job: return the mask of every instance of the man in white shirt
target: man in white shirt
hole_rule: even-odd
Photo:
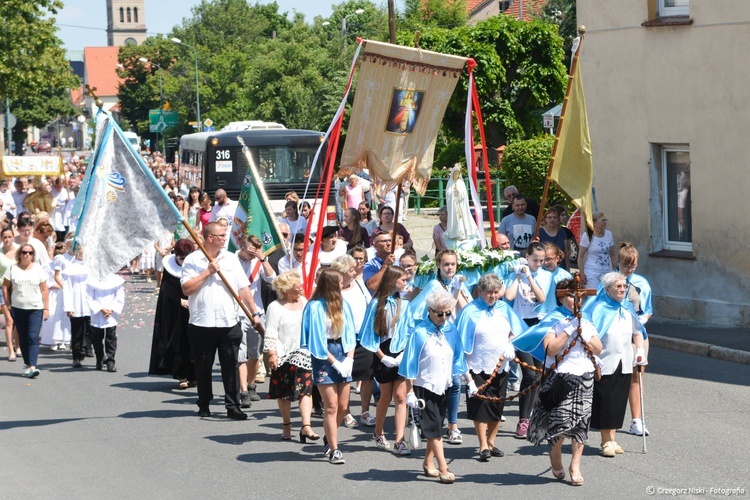
[[[20,215],[20,214],[29,211],[23,206],[23,202],[28,194],[25,189],[23,180],[19,177],[14,183],[15,191],[16,192],[12,193],[13,203],[16,207],[16,211],[15,215]]]
[[[216,222],[219,218],[224,217],[230,222],[234,220],[235,212],[236,214],[237,203],[229,199],[224,189],[218,189],[215,193],[215,198],[216,202],[214,207],[211,212],[210,218],[209,222]]]
[[[0,199],[3,203],[3,208],[5,212],[10,212],[15,218],[16,214],[16,207],[14,199],[12,194],[8,187],[8,183],[7,179],[2,179],[0,182]]]
[[[212,367],[218,350],[225,395],[225,405],[228,417],[237,420],[246,420],[248,415],[240,410],[240,405],[237,363],[239,347],[242,337],[240,308],[218,274],[220,270],[253,315],[253,323],[258,325],[258,311],[251,293],[248,279],[237,256],[224,249],[225,232],[218,223],[208,223],[203,230],[205,247],[211,261],[202,252],[197,251],[187,256],[183,264],[181,282],[183,293],[188,296],[189,319],[188,334],[191,341],[197,381],[199,417],[211,416],[209,405],[213,398],[212,381]]]

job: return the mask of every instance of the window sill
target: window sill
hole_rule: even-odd
[[[695,256],[690,252],[686,251],[668,250],[659,250],[661,251],[653,252],[649,253],[649,256],[654,257],[674,258],[678,259],[691,260],[697,260]]]
[[[654,19],[646,21],[641,24],[642,27],[663,27],[686,26],[693,24],[693,20],[687,15],[682,15],[678,16],[672,16],[658,17]]]

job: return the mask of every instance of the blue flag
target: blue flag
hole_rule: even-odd
[[[143,160],[124,137],[122,131],[109,113],[100,111],[97,117],[96,143],[93,155],[73,208],[72,216],[79,218],[75,240],[83,245],[84,261],[89,267],[92,273],[100,279],[116,271],[140,254],[144,247],[157,239],[165,231],[173,231],[183,218]]]

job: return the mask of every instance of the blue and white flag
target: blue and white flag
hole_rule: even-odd
[[[83,245],[84,261],[94,275],[101,279],[118,270],[140,254],[144,247],[157,239],[165,231],[173,231],[182,221],[182,216],[138,153],[134,150],[120,128],[109,113],[100,111],[97,117],[96,143],[93,155],[72,210],[72,216],[78,218],[75,240]]]

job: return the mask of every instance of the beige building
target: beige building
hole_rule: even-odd
[[[750,325],[750,253],[747,249],[750,220],[747,210],[738,206],[750,189],[747,171],[750,118],[746,105],[750,100],[750,69],[746,63],[750,37],[750,0],[577,0],[578,22],[587,27],[581,58],[595,166],[595,188],[599,209],[605,212],[616,241],[629,240],[637,246],[641,255],[638,271],[652,283],[655,314],[660,317],[714,322],[718,325]]]
[[[141,43],[147,38],[145,18],[144,0],[106,0],[108,24],[107,31],[108,46],[137,45]]]

